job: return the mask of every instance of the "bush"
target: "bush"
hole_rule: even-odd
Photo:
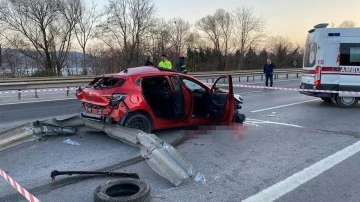
[[[30,76],[35,77],[46,77],[57,76],[56,73],[57,72],[53,72],[55,71],[48,69],[43,70],[37,71]]]

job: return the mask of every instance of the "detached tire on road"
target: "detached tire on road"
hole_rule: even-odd
[[[104,184],[99,186],[95,189],[94,196],[94,201],[97,202],[146,202],[150,201],[151,196],[150,189],[149,185],[141,180],[128,178],[121,178],[123,179],[111,180]]]
[[[149,118],[145,115],[141,113],[137,112],[137,113],[132,114],[127,117],[124,124],[125,127],[139,129],[147,133],[151,133],[152,129],[152,123]]]
[[[352,108],[356,106],[359,101],[359,98],[357,97],[339,97],[337,94],[336,97],[336,104],[341,107],[344,108]]]

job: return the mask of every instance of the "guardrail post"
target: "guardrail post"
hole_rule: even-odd
[[[18,100],[21,100],[21,90],[18,90]]]
[[[67,87],[67,96],[69,96],[69,87]]]
[[[35,89],[35,98],[39,98],[38,95],[37,89]]]

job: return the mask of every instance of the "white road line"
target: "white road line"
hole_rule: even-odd
[[[265,92],[263,91],[250,91],[246,92],[241,92],[237,94],[247,94],[259,92]]]
[[[65,99],[60,99],[44,100],[28,101],[20,102],[10,103],[6,103],[0,104],[0,106],[10,105],[21,104],[33,103],[46,102],[56,101],[69,100],[78,99],[76,98],[63,98]]]
[[[305,127],[293,124],[290,124],[278,122],[267,121],[263,120],[253,119],[246,118],[246,121],[249,121],[249,123],[256,124],[266,123],[278,125],[288,126],[292,127],[303,128]]]
[[[250,111],[254,113],[255,112],[259,112],[273,109],[285,107],[299,104],[310,102],[318,100],[321,100],[319,99],[312,99],[314,100],[309,100],[300,102],[294,103],[283,105],[278,106],[269,108],[261,109],[252,111]]]
[[[310,166],[299,172],[294,174],[286,179],[275,184],[262,191],[257,194],[250,197],[241,202],[260,202],[265,201],[263,202],[273,201],[290,192],[303,184],[319,175],[338,164],[357,153],[360,151],[360,141],[359,141],[338,152]]]

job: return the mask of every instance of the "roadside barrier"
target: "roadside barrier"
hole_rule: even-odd
[[[74,87],[66,87],[68,88],[52,89],[42,89],[26,90],[22,90],[4,91],[0,91],[0,98],[1,96],[1,95],[16,94],[18,94],[18,100],[21,100],[22,93],[35,93],[35,98],[38,98],[38,93],[41,92],[55,92],[66,91],[67,96],[69,96],[70,90],[75,90],[78,88]]]
[[[336,94],[340,93],[342,94],[359,95],[360,93],[360,92],[349,91],[345,91],[325,90],[309,89],[293,88],[273,87],[259,86],[249,85],[237,84],[233,84],[234,87],[248,88],[263,89],[283,90],[286,91],[296,91],[301,92],[299,91],[308,92],[333,93]],[[38,93],[41,92],[57,92],[66,91],[67,96],[69,96],[70,89],[71,90],[75,90],[78,88],[74,87],[67,87],[69,88],[51,89],[40,89],[30,90],[6,91],[0,92],[0,97],[1,99],[1,95],[14,94],[18,94],[18,100],[21,100],[21,97],[22,93],[35,93],[35,98],[38,98]],[[226,84],[216,84],[219,86],[229,86]],[[214,84],[212,83],[204,83],[207,85],[211,86]]]
[[[13,186],[14,190],[15,189],[24,197],[29,201],[32,202],[40,202],[40,200],[36,198],[36,197],[31,194],[20,185],[14,180],[9,176],[1,169],[0,170],[0,175]]]
[[[315,92],[328,93],[332,93],[336,94],[339,93],[344,94],[359,95],[360,93],[360,92],[348,91],[344,91],[326,90],[306,89],[296,88],[291,88],[275,87],[257,86],[247,85],[237,84],[233,84],[233,87],[251,88],[260,89],[270,89],[279,90],[292,91],[296,91],[301,92],[299,91],[310,92]],[[216,84],[219,86],[229,86],[226,84]],[[206,85],[214,85],[211,83],[206,83]]]

